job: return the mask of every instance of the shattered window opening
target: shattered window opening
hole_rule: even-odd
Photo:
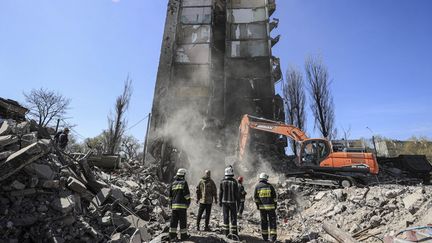
[[[230,8],[261,8],[266,6],[267,5],[267,1],[265,0],[231,0]]]
[[[182,8],[181,17],[181,23],[184,24],[210,24],[212,19],[212,11],[211,7],[189,7],[187,8]]]
[[[227,10],[227,21],[231,23],[244,23],[263,22],[268,21],[268,18],[267,13],[265,8],[257,8],[255,9],[231,9]]]
[[[179,43],[184,44],[206,43],[210,43],[211,41],[211,26],[209,25],[183,25],[179,31]]]
[[[212,6],[212,0],[183,0],[182,2],[182,6],[185,7],[189,7],[208,6]]]
[[[208,44],[184,44],[178,46],[176,53],[175,61],[179,63],[192,63],[205,64],[210,63],[210,45]]]
[[[231,27],[231,39],[234,40],[257,39],[268,39],[268,33],[267,24],[257,23],[250,23],[246,24],[232,24]]]
[[[258,40],[254,41],[231,41],[231,44],[228,46],[229,50],[228,55],[233,58],[246,57],[256,57],[269,56],[269,41],[267,40]]]

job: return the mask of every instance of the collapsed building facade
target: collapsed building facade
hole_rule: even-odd
[[[278,19],[269,20],[276,8],[275,0],[169,0],[154,97],[151,119],[147,141],[148,147],[147,151],[151,156],[147,156],[147,161],[153,159],[161,161],[163,167],[170,166],[166,163],[182,165],[186,161],[202,158],[194,153],[216,157],[232,155],[236,145],[238,125],[243,114],[250,114],[275,120],[284,120],[283,103],[281,97],[275,94],[274,84],[282,78],[279,59],[272,55],[272,47],[279,41],[279,36],[272,38],[271,31],[278,26]],[[185,138],[194,142],[203,146],[191,148]],[[259,139],[277,139],[272,136]]]

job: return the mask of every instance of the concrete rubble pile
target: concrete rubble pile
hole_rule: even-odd
[[[351,188],[327,190],[290,185],[283,183],[279,188],[279,198],[278,213],[281,230],[287,237],[287,242],[337,242],[322,229],[324,224],[336,226],[357,240],[363,242],[380,242],[384,237],[393,235],[399,231],[412,226],[424,226],[432,223],[432,186],[420,186],[383,185],[366,188]]]
[[[114,173],[109,174],[95,167],[91,168],[85,158],[75,159],[55,148],[51,140],[48,131],[39,128],[30,122],[16,122],[12,120],[7,120],[0,124],[0,242],[146,242],[167,229],[165,223],[168,218],[166,211],[168,210],[167,185],[157,181],[156,168],[145,168],[137,163],[132,163]]]

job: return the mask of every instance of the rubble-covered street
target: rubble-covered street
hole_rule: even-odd
[[[53,146],[51,140],[41,138],[49,131],[39,129],[30,122],[17,122],[7,119],[0,128],[0,168],[1,191],[0,198],[1,211],[0,216],[1,242],[39,242],[42,238],[49,242],[151,242],[159,242],[166,239],[170,215],[169,202],[167,196],[167,185],[158,181],[156,166],[146,168],[139,162],[124,162],[120,169],[106,173],[97,167],[89,165],[85,155],[74,157],[63,153]],[[339,228],[361,242],[379,242],[387,236],[391,236],[405,228],[430,224],[432,217],[432,187],[420,185],[416,186],[406,186],[388,184],[362,188],[333,189],[315,186],[304,186],[293,184],[280,177],[277,183],[278,197],[278,235],[281,242],[336,242],[323,228],[324,224],[330,224]],[[221,232],[222,217],[219,205],[214,205],[210,226],[213,232],[196,232],[196,224],[197,204],[193,201],[188,211],[189,232],[193,235],[189,242],[231,242]],[[261,242],[259,214],[250,195],[255,181],[250,179],[245,213],[239,221],[240,231],[240,240],[244,242]],[[195,186],[191,185],[191,192],[194,197]]]
[[[85,158],[77,160],[55,149],[50,139],[39,139],[42,135],[37,127],[28,122],[21,122],[17,123],[12,120],[7,120],[1,125],[0,132],[0,242],[41,242],[41,238],[48,242],[108,242],[146,242],[164,230],[165,222],[169,217],[167,211],[168,201],[166,197],[166,185],[158,182],[155,175],[156,168],[145,168],[139,163],[123,163],[123,168],[108,174],[94,167],[90,168]]]

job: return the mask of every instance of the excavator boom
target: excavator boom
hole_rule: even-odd
[[[242,117],[239,129],[239,159],[242,160],[245,153],[246,148],[249,138],[250,134],[249,129],[251,128],[255,130],[258,130],[286,136],[298,142],[300,142],[309,139],[304,132],[298,128],[294,126],[266,119],[248,115],[247,114]]]

